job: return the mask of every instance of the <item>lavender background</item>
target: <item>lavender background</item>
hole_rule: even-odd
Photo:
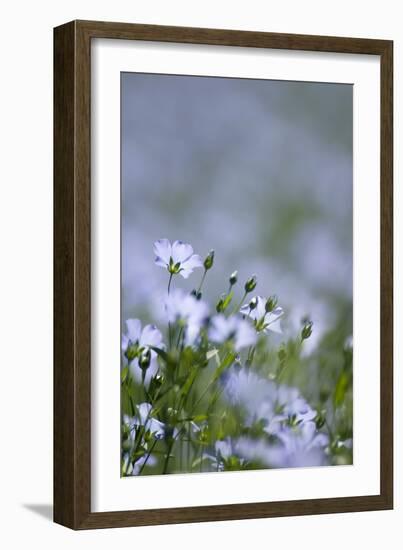
[[[167,282],[167,274],[153,263],[152,243],[159,238],[180,239],[192,244],[196,252],[204,256],[212,247],[216,253],[216,263],[206,282],[205,293],[214,298],[226,290],[228,275],[237,268],[241,282],[255,272],[258,277],[258,293],[264,295],[275,293],[287,313],[284,323],[285,330],[294,331],[303,315],[309,315],[315,323],[314,334],[307,344],[312,348],[324,332],[341,319],[352,329],[352,85],[336,84],[122,73],[122,320],[132,316],[154,320]],[[187,282],[177,276],[175,283],[189,289],[197,286],[201,273],[194,273]]]

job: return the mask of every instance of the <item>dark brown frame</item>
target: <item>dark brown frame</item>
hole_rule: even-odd
[[[393,42],[383,40],[283,34],[101,22],[73,21],[54,29],[54,345],[54,521],[73,529],[99,528],[315,514],[391,509],[393,505],[393,237],[392,233],[393,195]],[[91,329],[90,248],[91,199],[90,192],[90,62],[92,38],[104,38],[300,50],[378,55],[381,59],[381,360],[381,486],[380,495],[274,502],[95,513],[91,513],[90,500],[91,463],[90,459],[91,425],[90,404],[90,333]]]

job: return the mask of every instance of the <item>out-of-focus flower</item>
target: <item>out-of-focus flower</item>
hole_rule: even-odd
[[[233,406],[240,406],[246,411],[248,416],[251,421],[255,419],[260,412],[263,403],[271,404],[271,410],[265,412],[269,419],[274,413],[274,400],[272,396],[275,392],[275,386],[273,382],[263,379],[251,370],[246,368],[233,367],[225,373],[223,378],[224,396]]]
[[[211,341],[217,343],[223,343],[229,340],[233,340],[235,349],[237,351],[255,344],[257,339],[256,333],[250,323],[235,316],[233,316],[226,318],[222,313],[214,316],[211,320],[208,334]]]
[[[147,325],[142,329],[141,321],[137,319],[128,319],[126,322],[126,331],[122,336],[122,350],[124,358],[129,362],[131,374],[140,383],[142,379],[142,371],[139,365],[139,359],[145,351],[148,356],[146,349],[150,351],[150,361],[146,373],[144,384],[148,386],[152,377],[158,372],[158,364],[156,358],[156,352],[150,349],[150,347],[164,348],[162,334],[155,325]]]
[[[242,306],[240,310],[241,314],[249,317],[253,320],[257,331],[267,333],[270,331],[282,334],[280,323],[280,319],[284,313],[283,309],[279,306],[275,307],[271,311],[267,311],[266,305],[268,300],[260,296],[255,296],[249,303]]]
[[[277,413],[275,420],[276,422],[285,420],[290,424],[296,425],[305,422],[313,420],[317,416],[317,411],[311,408],[307,401],[302,397],[298,390],[298,389],[284,385],[277,386],[275,408]]]
[[[216,441],[214,447],[214,456],[208,454],[207,457],[211,462],[212,468],[217,471],[222,471],[226,469],[226,464],[232,457],[236,457],[237,461],[240,466],[244,463],[243,459],[237,456],[237,452],[231,437],[226,437],[225,439]]]
[[[307,422],[296,427],[282,426],[282,428],[276,435],[278,443],[271,444],[261,439],[257,440],[247,437],[243,437],[238,440],[236,446],[236,452],[248,460],[257,460],[261,462],[266,466],[274,468],[283,468],[317,466],[322,466],[328,464],[327,448],[329,441],[327,435],[316,431],[316,427],[314,422]]]
[[[184,328],[185,340],[186,345],[193,345],[199,335],[201,329],[206,323],[209,311],[207,304],[201,300],[197,300],[193,295],[185,293],[182,289],[175,289],[165,298],[165,306],[167,318],[170,323],[178,322]]]
[[[166,268],[171,275],[179,274],[186,279],[188,278],[195,268],[203,267],[203,261],[201,257],[193,252],[193,249],[191,245],[178,240],[171,244],[169,240],[165,238],[157,240],[154,244],[155,262],[158,266]]]

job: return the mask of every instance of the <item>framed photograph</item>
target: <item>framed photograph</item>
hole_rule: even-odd
[[[393,116],[393,42],[380,40],[81,21],[74,21],[54,29],[54,521],[74,529],[83,529],[390,509],[393,505],[393,266],[392,262]]]

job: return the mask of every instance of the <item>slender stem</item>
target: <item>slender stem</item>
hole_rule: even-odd
[[[245,291],[243,296],[241,300],[237,306],[233,309],[230,315],[234,314],[235,312],[239,311],[248,293],[249,292]]]
[[[169,294],[170,292],[171,284],[173,276],[173,273],[170,273],[169,281],[168,282],[168,286],[167,293]]]
[[[156,438],[151,446],[149,451],[145,459],[145,460],[140,469],[138,475],[141,475],[142,472],[153,450],[157,442]]]
[[[198,293],[200,292],[204,282],[207,272],[207,270],[205,269],[200,283],[197,291]]]
[[[174,439],[172,437],[172,439],[168,446],[164,464],[162,474],[166,474],[167,473],[168,465],[169,460],[172,449],[174,443]]]

